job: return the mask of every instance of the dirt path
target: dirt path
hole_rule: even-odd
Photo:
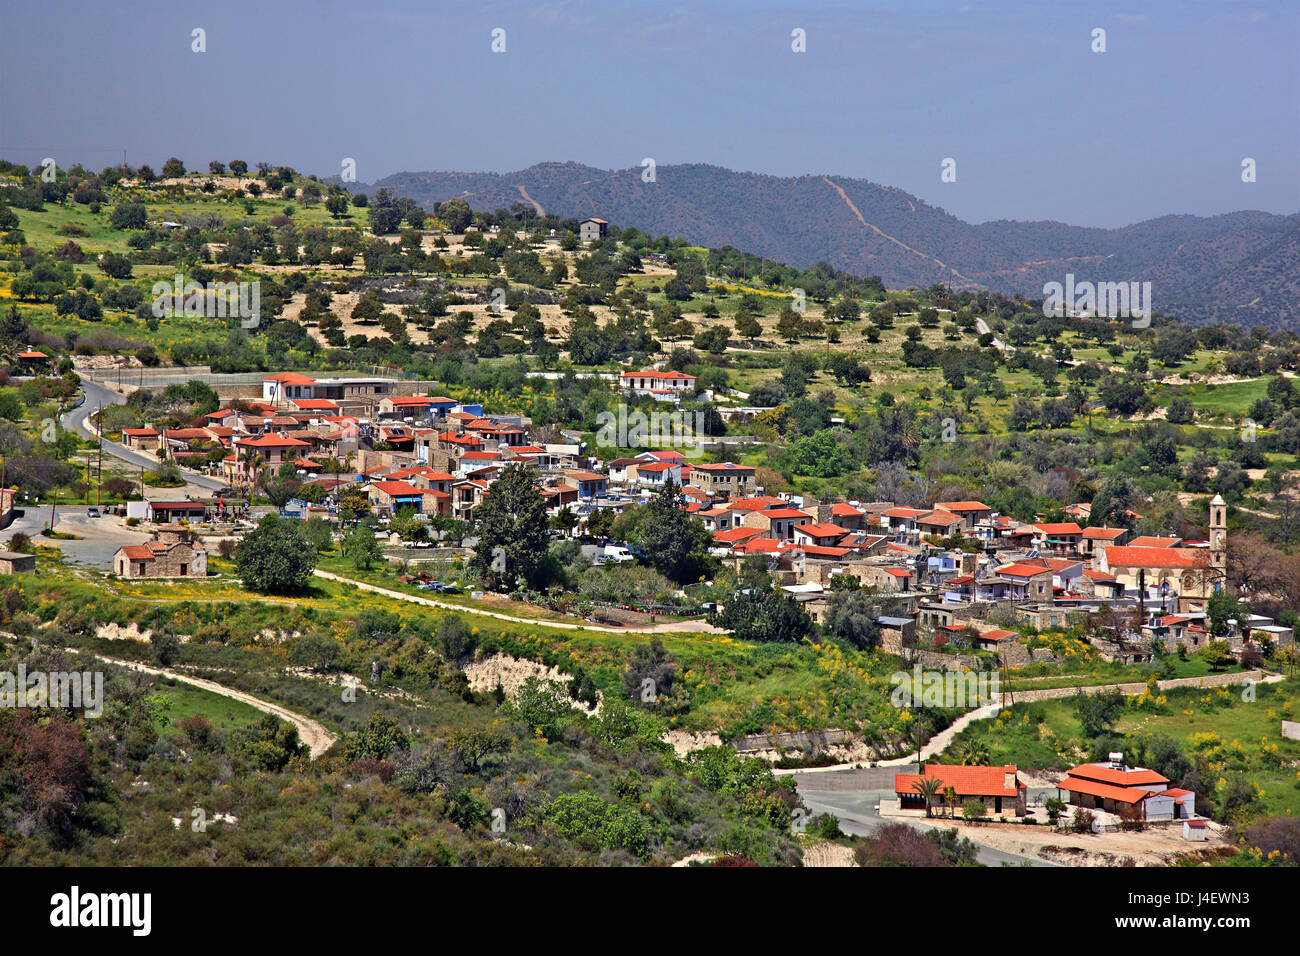
[[[961,731],[975,721],[995,717],[1002,709],[1001,703],[994,703],[963,714],[946,729],[933,737],[923,745],[920,755],[922,759],[930,759],[943,751]],[[1071,697],[1079,690],[1092,694],[1118,689],[1127,696],[1142,694],[1147,689],[1144,682],[1054,688],[1015,692],[1015,703]],[[1158,682],[1159,689],[1164,690],[1179,687],[1206,687],[1229,686],[1251,680],[1261,683],[1276,683],[1284,679],[1282,675],[1264,676],[1260,670],[1192,678],[1177,678]],[[852,769],[871,761],[852,761],[827,766],[791,769],[773,769],[776,775],[828,773]],[[872,766],[906,766],[917,762],[917,754],[875,761]]]
[[[523,185],[517,185],[516,187],[524,200],[533,206],[538,216],[543,217],[547,214],[541,204],[534,199],[527,191]]]
[[[686,621],[642,627],[613,628],[589,624],[520,617],[413,595],[380,587],[317,569],[314,573],[316,576],[346,584],[392,598],[442,609],[471,614],[537,627],[548,627],[579,631],[619,634],[654,634],[682,632],[712,634],[724,634],[728,632],[707,623]]]
[[[866,221],[862,214],[843,189],[827,177],[823,176],[822,180],[835,190],[861,224],[882,238],[919,257],[936,264],[945,270],[962,279],[977,286],[981,284],[938,259],[922,252],[906,244]]]
[[[338,738],[318,722],[246,693],[215,682],[190,676],[168,669],[153,667],[135,662],[112,658],[97,654],[96,657],[110,664],[138,672],[167,677],[224,697],[236,700],[286,721],[295,727],[302,742],[306,744],[313,759],[327,751]]]

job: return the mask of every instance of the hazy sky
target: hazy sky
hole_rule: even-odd
[[[967,220],[1055,219],[1083,225],[1118,226],[1173,212],[1206,215],[1241,209],[1300,212],[1300,1],[1075,3],[1063,0],[1012,2],[693,2],[559,0],[525,3],[352,0],[70,2],[8,3],[0,19],[0,157],[35,165],[44,157],[98,167],[122,161],[160,165],[171,154],[204,169],[209,160],[271,161],[328,177],[350,156],[364,182],[403,170],[515,170],[540,161],[571,160],[607,168],[697,161],[780,175],[823,173],[866,178],[909,191]],[[957,182],[940,182],[941,161],[956,159]],[[1257,160],[1257,182],[1241,182],[1244,157]],[[206,30],[206,53],[191,52],[193,29]],[[806,53],[791,52],[793,29],[806,30]],[[1105,29],[1106,53],[1091,52],[1093,29]],[[491,52],[493,29],[505,30],[505,53]]]

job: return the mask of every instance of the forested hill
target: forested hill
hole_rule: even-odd
[[[1170,215],[1117,229],[1082,228],[1052,221],[969,224],[902,191],[865,180],[827,174],[785,178],[698,164],[659,166],[653,182],[644,182],[641,167],[613,171],[572,163],[542,163],[514,173],[410,172],[350,187],[365,192],[382,186],[427,206],[459,196],[478,209],[507,208],[522,203],[565,217],[595,216],[657,235],[669,233],[712,248],[727,245],[804,268],[819,261],[863,275],[877,275],[892,289],[946,282],[958,288],[986,288],[1037,299],[1047,281],[1063,281],[1068,271],[1079,281],[1151,281],[1154,307],[1198,325],[1219,320],[1300,330],[1300,217],[1243,211],[1212,217]]]

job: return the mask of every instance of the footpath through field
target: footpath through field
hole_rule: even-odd
[[[154,667],[139,663],[95,654],[97,658],[110,664],[134,671],[170,678],[218,695],[239,701],[265,713],[271,714],[288,722],[296,728],[300,739],[308,748],[313,759],[325,753],[337,739],[337,735],[333,734],[318,722],[273,703],[213,681],[190,676],[170,669]]]
[[[385,588],[317,569],[314,574],[325,579],[335,581],[392,598],[442,609],[494,618],[505,621],[537,627],[546,627],[577,631],[618,634],[657,634],[681,632],[711,634],[724,634],[729,632],[704,622],[681,621],[642,627],[614,628],[589,624],[520,617],[414,595]]]

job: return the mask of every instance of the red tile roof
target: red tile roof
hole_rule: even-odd
[[[1115,769],[1106,764],[1087,763],[1078,766],[1068,771],[1068,776],[1101,782],[1118,786],[1132,786],[1169,783],[1168,778],[1152,770],[1144,768],[1127,769],[1123,770]]]
[[[1083,529],[1076,523],[1069,522],[1065,523],[1056,523],[1036,524],[1034,527],[1044,534],[1081,534]]]
[[[1015,778],[1016,786],[1007,788],[1005,775],[1018,773],[1015,765],[985,767],[979,766],[945,765],[927,764],[924,774],[895,774],[894,790],[896,794],[918,795],[913,785],[927,778],[938,779],[945,790],[950,787],[955,789],[959,798],[968,796],[1016,798],[1025,785]]]
[[[284,384],[302,385],[311,384],[315,384],[315,379],[297,373],[289,372],[284,372],[268,376],[262,381],[275,381]]]
[[[1042,574],[1051,574],[1051,569],[1045,566],[1023,563],[1017,563],[998,568],[996,574],[1020,578],[1027,578]]]
[[[1114,567],[1181,568],[1187,569],[1208,566],[1208,555],[1204,553],[1190,553],[1181,549],[1157,547],[1114,546],[1106,549],[1105,556],[1108,565]]]
[[[393,497],[407,497],[420,496],[424,492],[406,482],[400,481],[371,481],[371,486]]]
[[[256,438],[244,439],[236,439],[234,443],[239,446],[250,447],[307,447],[309,443],[292,438],[271,434],[265,434]]]
[[[838,538],[848,534],[849,530],[830,523],[819,523],[815,524],[804,524],[796,527],[796,533],[815,538],[834,537]]]
[[[805,554],[820,557],[842,558],[850,553],[854,549],[841,547],[810,545],[801,545],[801,549]]]
[[[1176,547],[1182,542],[1181,538],[1174,537],[1140,536],[1129,542],[1129,547],[1148,548],[1159,548],[1163,549]]]
[[[1083,530],[1083,537],[1090,539],[1113,540],[1126,533],[1126,529],[1118,528],[1088,527]]]
[[[917,519],[917,524],[928,524],[939,525],[947,527],[961,523],[962,519],[951,513],[940,510],[937,510]]]
[[[688,374],[676,371],[667,371],[644,370],[640,371],[621,372],[621,377],[625,378],[638,377],[655,378],[668,380],[687,381],[695,381],[696,377]]]

